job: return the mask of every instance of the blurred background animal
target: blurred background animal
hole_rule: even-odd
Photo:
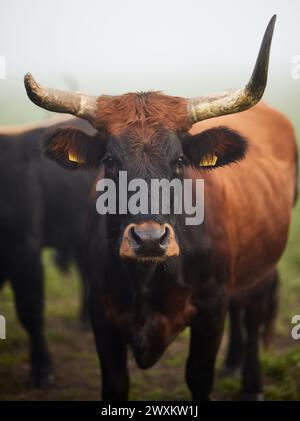
[[[56,250],[55,261],[61,270],[67,270],[71,262],[75,262],[80,274],[82,289],[80,316],[81,325],[86,328],[89,323],[87,304],[88,287],[84,240],[85,206],[91,187],[91,176],[83,172],[73,173],[65,170],[42,156],[39,141],[48,129],[55,127],[64,127],[68,125],[68,118],[49,119],[43,124],[32,127],[1,127],[0,132],[0,196],[1,200],[0,213],[0,285],[9,280],[13,289],[17,313],[20,321],[28,333],[30,341],[31,369],[33,384],[39,388],[47,385],[52,363],[44,335],[44,297],[43,270],[41,262],[41,252],[44,247],[51,247]],[[89,124],[73,118],[73,123],[85,130],[90,131]]]

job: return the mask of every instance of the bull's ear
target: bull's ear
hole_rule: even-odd
[[[104,155],[105,149],[105,142],[96,136],[91,136],[79,130],[70,128],[58,129],[49,133],[43,141],[42,146],[45,156],[55,161],[63,167],[75,170],[81,168],[93,168],[99,166],[99,164]]]
[[[247,148],[247,140],[242,135],[235,131],[226,127],[220,127],[212,128],[195,135],[188,135],[183,142],[183,147],[184,153],[193,167],[202,168],[211,168],[218,167],[230,164],[230,163],[239,161],[244,158]]]

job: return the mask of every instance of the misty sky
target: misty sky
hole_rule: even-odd
[[[300,55],[300,0],[254,0],[250,1],[226,0],[148,0],[0,0],[0,54],[6,58],[6,80],[0,80],[0,96],[14,98],[15,103],[0,101],[0,121],[15,109],[34,110],[34,105],[30,104],[25,95],[23,85],[23,75],[29,71],[43,84],[66,89],[68,85],[89,93],[98,94],[105,93],[114,94],[140,90],[162,90],[170,94],[188,96],[196,96],[229,88],[241,87],[250,76],[264,31],[269,20],[274,13],[278,15],[271,55],[270,74],[266,98],[280,107],[289,99],[294,104],[300,94],[300,80],[292,80],[292,56]]]

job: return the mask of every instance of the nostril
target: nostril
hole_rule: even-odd
[[[166,226],[165,225],[165,230],[161,237],[159,241],[160,245],[165,246],[169,238],[170,234],[170,229]]]
[[[139,235],[136,233],[135,228],[136,227],[131,227],[130,232],[130,234],[132,238],[136,244],[137,246],[141,246],[142,242],[142,241]]]

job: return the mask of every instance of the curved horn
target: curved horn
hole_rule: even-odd
[[[269,59],[271,43],[276,19],[276,14],[271,19],[266,29],[261,45],[254,69],[250,80],[246,86],[243,89],[228,91],[221,93],[188,100],[188,112],[192,122],[195,123],[202,120],[224,115],[240,112],[252,107],[261,99],[265,89],[267,81]]]
[[[60,113],[67,113],[87,120],[92,123],[94,121],[97,110],[97,97],[87,95],[80,93],[73,93],[44,87],[37,83],[31,74],[27,73],[24,78],[24,82],[27,94],[31,101],[40,107],[52,111]]]

